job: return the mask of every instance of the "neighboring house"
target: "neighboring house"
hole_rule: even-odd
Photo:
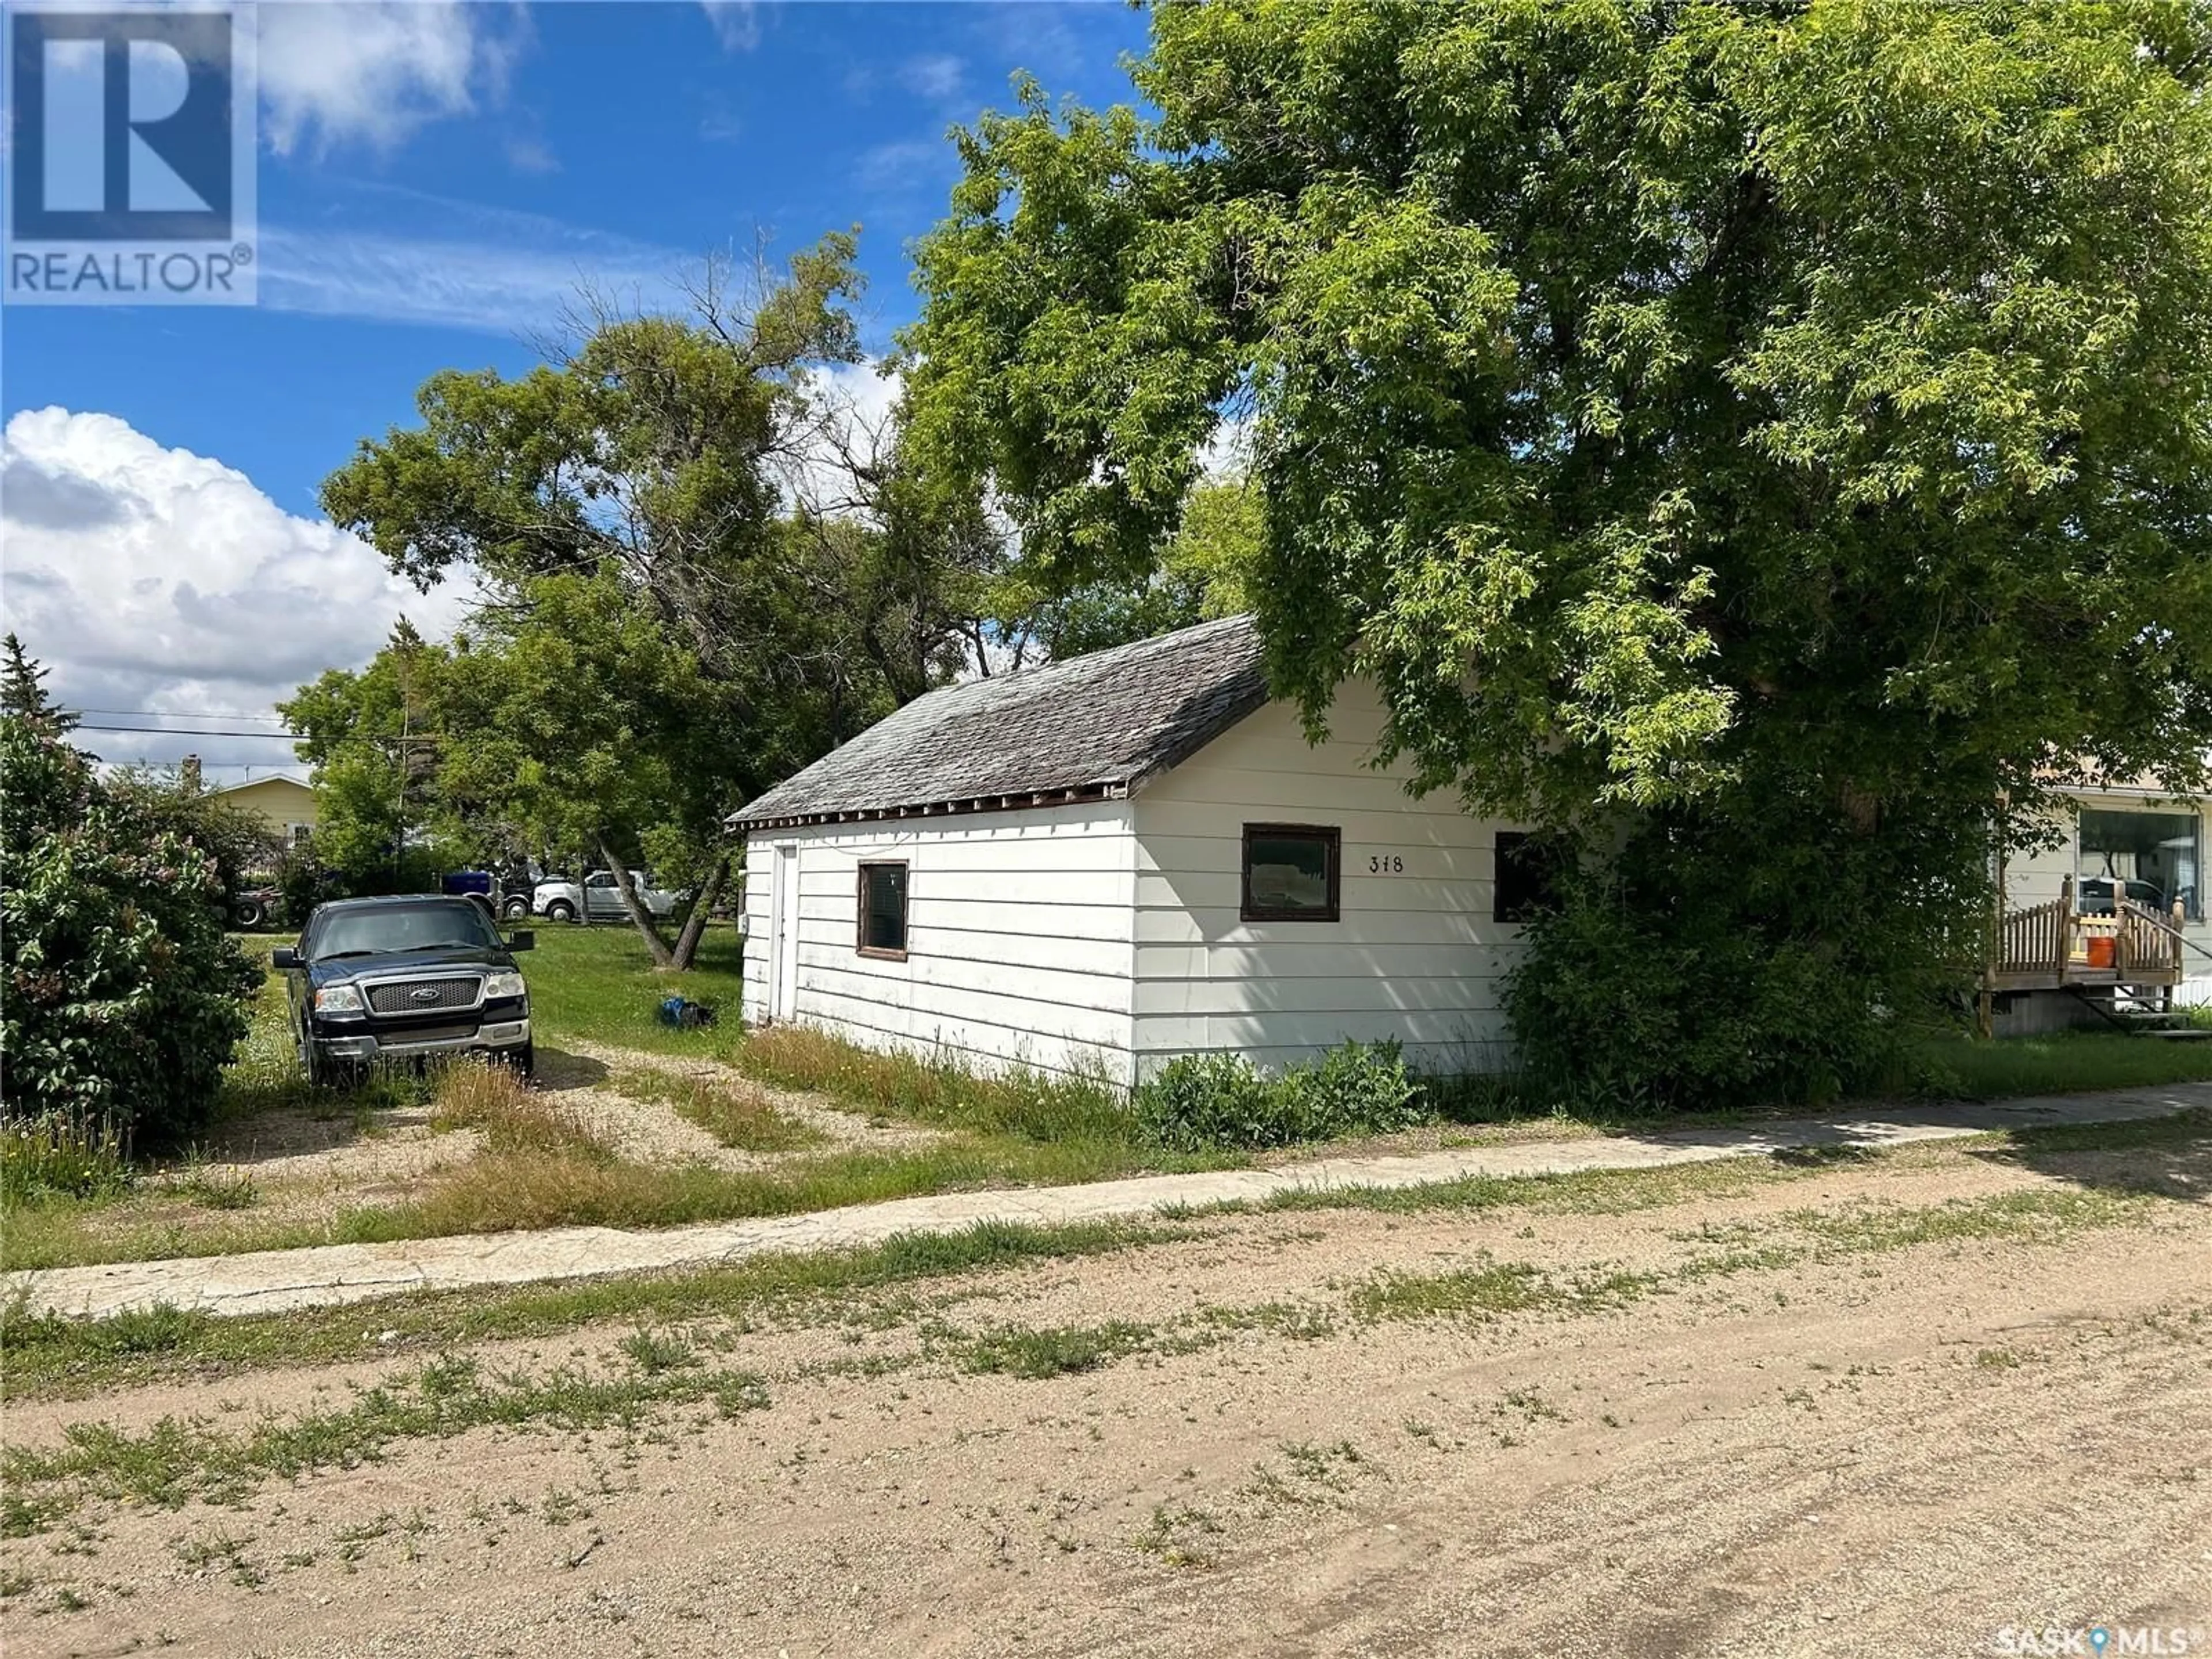
[[[972,1061],[1096,1071],[1121,1084],[1141,1080],[1174,1055],[1229,1049],[1279,1066],[1351,1038],[1402,1040],[1413,1061],[1443,1070],[1488,1069],[1503,1060],[1502,978],[1517,958],[1533,869],[1513,826],[1468,816],[1452,793],[1409,797],[1403,769],[1369,764],[1384,713],[1370,685],[1348,682],[1331,708],[1328,740],[1310,746],[1293,707],[1268,700],[1253,623],[1237,617],[1051,665],[950,686],[920,698],[750,805],[730,822],[748,837],[744,1009],[749,1021],[802,1020],[872,1047],[941,1048]]]
[[[2072,804],[2062,812],[2056,845],[2009,859],[1999,871],[1999,908],[2006,919],[1991,965],[1993,984],[2002,998],[1996,1029],[2021,1032],[2100,1020],[2089,1001],[2128,1000],[2124,987],[2140,987],[2142,998],[2185,1005],[2212,1002],[2212,926],[2208,924],[2203,883],[2206,832],[2204,803],[2164,794],[2147,783],[2084,782],[2069,788]]]
[[[308,841],[318,821],[313,794],[307,782],[285,774],[273,774],[237,784],[222,787],[209,792],[251,812],[288,846],[301,845]]]

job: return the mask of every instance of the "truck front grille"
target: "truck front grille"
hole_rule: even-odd
[[[367,988],[368,1004],[373,1013],[389,1015],[431,1013],[441,1011],[472,1007],[480,999],[482,980],[479,976],[400,980],[381,982]]]

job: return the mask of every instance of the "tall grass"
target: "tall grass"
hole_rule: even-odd
[[[778,1086],[817,1091],[869,1110],[939,1127],[1039,1142],[1096,1142],[1129,1146],[1142,1137],[1121,1091],[1102,1074],[1059,1074],[1017,1066],[988,1075],[971,1071],[946,1052],[906,1049],[882,1052],[866,1049],[803,1024],[780,1024],[748,1032],[729,1051],[730,1060],[749,1076]]]
[[[781,1153],[821,1146],[828,1136],[778,1109],[763,1092],[740,1085],[734,1088],[695,1076],[678,1076],[657,1070],[635,1069],[616,1074],[611,1084],[616,1091],[631,1099],[664,1103],[726,1146],[759,1153]]]
[[[53,1112],[0,1124],[0,1196],[10,1204],[44,1199],[88,1200],[112,1196],[127,1188],[131,1178],[127,1129],[112,1111],[97,1115],[83,1112]]]

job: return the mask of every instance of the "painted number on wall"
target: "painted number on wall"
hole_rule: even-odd
[[[1395,874],[1404,873],[1404,866],[1402,857],[1394,854],[1370,855],[1369,869],[1370,873],[1380,874]]]

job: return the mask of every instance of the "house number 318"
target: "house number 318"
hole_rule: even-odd
[[[1371,855],[1370,861],[1370,873],[1402,873],[1404,868],[1402,858],[1398,855]]]

